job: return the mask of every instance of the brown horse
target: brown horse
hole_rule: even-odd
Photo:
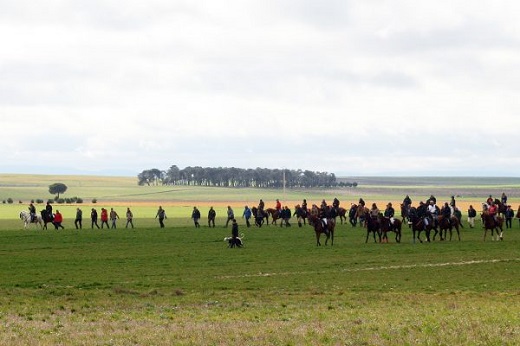
[[[347,212],[348,211],[344,208],[340,207],[338,208],[337,209],[337,213],[340,219],[341,224],[343,224],[344,221],[346,221],[347,217],[346,218]]]
[[[333,246],[334,241],[334,237],[335,223],[334,219],[327,219],[327,223],[325,226],[322,221],[322,220],[314,216],[310,216],[309,219],[310,222],[313,226],[315,231],[316,237],[316,245],[321,247],[320,237],[323,232],[326,236],[325,244],[326,246],[330,237],[331,240],[331,246]]]
[[[395,235],[395,239],[397,243],[400,243],[401,239],[402,231],[401,233],[402,226],[402,222],[398,219],[394,219],[392,224],[390,218],[384,217],[381,213],[379,216],[380,228],[382,236],[382,242],[388,242],[388,237],[387,233],[389,232],[393,232],[397,235]]]
[[[494,240],[494,233],[496,230],[496,235],[497,241],[500,237],[500,240],[503,240],[503,223],[504,219],[500,216],[496,216],[496,220],[495,221],[494,217],[487,212],[483,212],[481,215],[482,221],[483,219],[484,233],[484,241],[485,241],[488,229],[489,231],[490,229],[491,233],[492,240]],[[500,229],[500,235],[498,232]]]
[[[378,235],[379,241],[380,243],[381,241],[381,227],[378,218],[374,218],[370,216],[368,210],[364,215],[365,222],[365,226],[367,230],[365,244],[366,242],[367,244],[370,233],[373,233],[374,242],[377,242],[376,238],[376,234]]]
[[[447,238],[447,233],[449,229],[450,235],[450,242],[452,239],[453,229],[454,227],[457,232],[457,233],[459,241],[461,241],[459,228],[460,222],[458,218],[454,216],[447,218],[441,215],[442,216],[438,216],[438,220],[439,230],[435,229],[435,233],[433,238],[434,240],[438,232],[440,235],[441,240],[446,240]]]
[[[272,219],[271,224],[273,224],[277,225],[277,220],[280,219],[281,216],[279,211],[273,208],[268,208],[267,207],[266,212],[271,218]]]

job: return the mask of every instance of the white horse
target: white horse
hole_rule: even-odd
[[[33,223],[40,226],[40,228],[44,229],[43,228],[43,220],[41,216],[41,215],[36,214],[34,217],[34,220],[31,220],[31,216],[29,212],[24,210],[20,212],[20,218],[24,223],[24,229],[27,229],[28,224]]]

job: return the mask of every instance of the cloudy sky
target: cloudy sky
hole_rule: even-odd
[[[520,156],[515,152],[520,124],[520,2],[513,1],[297,0],[229,1],[125,0],[54,1],[0,0],[0,116],[1,122],[0,173],[136,175],[144,169],[194,166],[217,167],[306,169],[344,176],[382,175],[499,176],[520,176]]]

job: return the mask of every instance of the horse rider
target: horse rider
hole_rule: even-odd
[[[422,219],[424,223],[424,228],[429,225],[429,220],[427,210],[427,205],[422,201],[420,201],[419,205],[416,209],[416,215],[418,219]]]
[[[364,207],[365,206],[365,202],[361,197],[358,202],[358,204]]]
[[[305,211],[306,214],[308,210],[307,209],[307,203],[306,199],[303,199],[301,206],[302,210]]]
[[[280,203],[279,199],[276,199],[276,201],[275,208],[277,212],[279,217],[281,216],[282,208],[281,201]]]
[[[433,193],[429,198],[426,203],[428,204],[426,205],[430,205],[430,202],[433,201],[433,204],[436,205],[436,199],[433,195]]]
[[[433,227],[436,227],[438,222],[437,217],[439,211],[438,208],[435,203],[434,199],[429,198],[429,204],[427,207],[427,216],[428,214],[431,218],[433,222]]]
[[[335,210],[337,215],[339,213],[339,209],[340,201],[336,198],[334,198],[332,205],[332,206]]]
[[[487,212],[488,212],[490,216],[492,216],[495,223],[497,223],[497,212],[498,212],[496,204],[492,201],[490,206],[488,207]]]
[[[507,205],[507,199],[508,199],[504,191],[501,196],[501,201],[502,205]]]
[[[264,209],[265,205],[263,200],[261,198],[258,205],[258,209],[261,215],[263,215],[264,211]]]
[[[375,202],[374,204],[373,202],[372,207],[369,212],[370,216],[372,219],[376,219],[379,215],[380,212]]]
[[[327,219],[330,218],[329,209],[324,199],[319,210],[319,217],[321,221],[326,234],[328,234]]]
[[[34,203],[30,203],[29,207],[28,207],[30,215],[30,218],[31,222],[34,222],[36,217],[36,209],[34,205],[32,204]]]
[[[47,219],[51,220],[52,222],[53,218],[53,209],[51,203],[48,201],[46,205],[45,210],[47,217]]]
[[[411,197],[410,199],[409,195],[406,195],[404,199],[403,200],[403,205],[405,210],[409,213],[409,212],[412,202]]]
[[[442,209],[441,210],[441,214],[443,217],[444,218],[449,221],[451,217],[452,213],[452,209],[451,209],[449,204],[447,203],[449,202],[445,202],[445,203]]]
[[[389,202],[386,207],[384,214],[385,219],[387,219],[389,223],[389,227],[392,228],[394,223],[394,217],[395,211],[393,207],[391,202]]]

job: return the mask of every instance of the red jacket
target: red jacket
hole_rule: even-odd
[[[62,214],[58,212],[58,214],[57,212],[54,216],[54,222],[59,223],[61,223],[63,220]]]
[[[108,213],[106,209],[103,209],[101,212],[101,221],[108,221]]]

